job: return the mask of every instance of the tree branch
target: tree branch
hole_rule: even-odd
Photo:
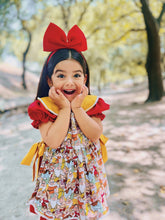
[[[94,34],[98,31],[102,29],[105,29],[107,27],[96,27],[96,28],[92,30],[92,31],[86,38],[88,39]]]
[[[145,31],[145,29],[135,29],[133,28],[127,31],[117,39],[116,39],[112,41],[111,42],[111,43],[115,43],[121,40],[122,40],[123,36],[124,37],[131,32],[134,32]]]
[[[159,25],[160,28],[160,24],[162,20],[163,15],[165,11],[165,3],[163,3],[161,11],[159,17],[158,16],[157,21]]]
[[[73,1],[74,0],[70,0],[68,6],[64,4],[66,2],[63,0],[62,2],[61,0],[59,1],[58,2],[61,8],[63,20],[64,20],[65,27],[65,31],[68,31],[69,27],[68,28],[69,24],[68,26],[69,22],[71,13],[71,4]]]
[[[85,6],[84,9],[80,15],[78,20],[77,25],[79,26],[81,22],[83,19],[83,18],[87,11],[89,6],[90,6],[90,3],[94,1],[93,0],[89,0],[91,1],[88,1],[86,8]]]
[[[118,38],[110,42],[113,43],[120,41],[123,37],[124,37],[131,32],[136,32],[145,31],[147,30],[143,28],[135,29],[133,28],[127,31],[122,35]],[[94,34],[98,31],[103,29],[107,29],[109,27],[103,26],[99,27],[97,27],[94,29],[93,30],[86,38],[88,39]]]
[[[68,27],[68,22],[65,10],[63,4],[60,4],[61,9],[62,13],[63,21],[64,19],[65,29],[69,28]]]
[[[140,9],[140,5],[138,4],[136,0],[133,0],[134,3],[138,9]]]
[[[151,27],[155,26],[155,22],[154,24],[155,19],[153,15],[152,14],[151,9],[150,11],[148,0],[140,0],[141,4],[142,4],[142,8],[141,9],[144,19],[146,26],[153,28]]]
[[[130,16],[130,15],[135,13],[139,13],[140,12],[136,10],[132,10],[134,11],[131,11],[128,13],[122,15],[117,19],[111,22],[117,22],[121,20],[126,17]]]

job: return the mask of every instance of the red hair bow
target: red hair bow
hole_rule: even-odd
[[[74,25],[69,31],[67,36],[64,31],[56,25],[52,23],[50,23],[44,35],[43,42],[43,50],[46,51],[51,52],[56,51],[59,49],[67,48],[70,49],[74,49],[79,52],[87,50],[87,42],[84,34],[81,30],[77,25]]]

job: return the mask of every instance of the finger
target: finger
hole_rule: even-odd
[[[88,93],[88,88],[85,84],[84,87],[85,89]]]
[[[84,87],[83,85],[79,94],[83,94],[84,92]]]
[[[61,90],[58,90],[59,97],[58,95],[59,99],[63,100],[67,99],[64,94],[63,94]]]
[[[52,88],[50,88],[49,91],[49,96],[52,96]]]
[[[60,95],[63,93],[58,89],[57,88],[56,92],[59,96]]]
[[[57,91],[56,91],[59,96],[64,97],[65,97],[63,93],[62,94],[61,90],[57,89]]]
[[[50,89],[51,92],[55,91],[55,89],[53,85]]]
[[[60,96],[59,95],[56,91],[54,87],[52,87],[49,91],[49,95],[52,99],[56,99]]]
[[[83,89],[83,94],[86,95],[88,94],[88,89],[84,84]]]
[[[83,88],[81,87],[77,89],[77,94],[82,94],[83,90]]]
[[[51,94],[55,97],[59,96],[58,95],[55,89],[52,89]]]

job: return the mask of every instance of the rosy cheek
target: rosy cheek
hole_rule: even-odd
[[[82,91],[83,86],[82,85],[77,88],[77,92],[80,94]]]
[[[55,85],[54,83],[54,87],[57,89],[61,90],[61,86],[56,83]]]

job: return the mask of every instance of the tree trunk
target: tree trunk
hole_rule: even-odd
[[[160,58],[160,39],[158,33],[159,32],[153,32],[151,35],[152,30],[150,30],[147,26],[148,49],[147,60],[146,64],[146,68],[148,76],[149,95],[147,101],[160,101],[163,95],[163,84],[161,71]]]
[[[146,0],[140,0],[142,4],[142,12],[143,14],[146,27],[147,37],[148,47],[148,51],[146,64],[146,68],[148,76],[148,81],[149,93],[148,97],[146,101],[148,102],[157,101],[161,100],[161,99],[163,95],[163,83],[161,71],[161,65],[160,46],[159,27],[159,25],[157,21],[153,16],[149,8],[148,1]]]
[[[26,66],[26,57],[30,48],[31,42],[32,37],[31,32],[24,28],[22,29],[25,30],[28,34],[28,44],[26,49],[23,54],[23,58],[22,65],[23,69],[22,76],[22,85],[24,89],[27,89],[26,80],[25,81]]]

